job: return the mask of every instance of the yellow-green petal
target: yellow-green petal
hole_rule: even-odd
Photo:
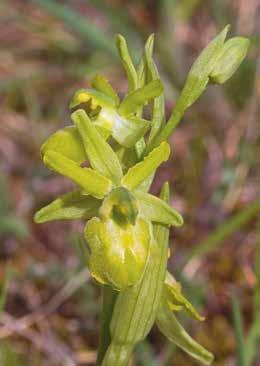
[[[163,142],[145,157],[144,160],[130,168],[122,180],[122,185],[129,189],[130,191],[135,189],[139,187],[160,165],[162,163],[168,160],[170,153],[170,147],[167,142]]]
[[[99,74],[96,74],[94,78],[91,81],[91,86],[98,91],[106,95],[114,100],[117,106],[120,102],[120,100],[118,95],[109,82],[105,77]]]
[[[169,307],[172,311],[179,311],[183,309],[183,308],[195,319],[201,321],[203,321],[205,318],[199,314],[192,304],[188,301],[182,293],[182,289],[180,283],[177,282],[169,272],[167,272],[164,287],[164,296],[165,300]]]
[[[88,168],[82,168],[72,160],[71,160],[56,152],[51,150],[47,150],[44,156],[43,161],[49,168],[70,179],[75,183],[81,188],[83,194],[89,194],[97,198],[102,198],[111,190],[112,186],[111,181],[97,172],[92,169]]]
[[[138,111],[140,107],[144,105],[152,99],[162,94],[163,90],[163,86],[160,80],[158,79],[150,82],[144,86],[131,92],[122,102],[119,107],[118,111],[121,115],[126,116],[133,114]]]
[[[135,191],[135,196],[138,200],[139,205],[140,213],[144,218],[150,221],[160,223],[167,225],[180,226],[184,223],[181,215],[174,209],[165,202],[159,198],[153,195],[139,191]]]
[[[101,201],[93,197],[89,196],[83,196],[79,189],[74,191],[64,194],[57,198],[49,204],[38,211],[36,213],[34,216],[34,221],[37,223],[44,223],[50,221],[58,220],[81,219],[87,220],[93,217],[98,215],[98,210],[101,204]]]
[[[87,155],[91,165],[96,171],[110,179],[116,184],[119,182],[123,174],[122,173],[120,162],[116,154],[108,143],[102,138],[84,110],[80,109],[72,113],[72,119],[78,130],[82,139],[85,149]]]
[[[70,126],[63,129],[59,130],[50,136],[44,143],[41,148],[41,152],[42,158],[47,150],[52,150],[57,152],[74,161],[79,164],[80,164],[87,160],[87,156],[80,136],[76,127],[74,126]]]

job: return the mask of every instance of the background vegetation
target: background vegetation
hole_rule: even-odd
[[[153,190],[157,193],[162,181],[170,180],[173,204],[185,216],[185,226],[172,232],[170,269],[184,285],[184,291],[206,316],[207,320],[201,324],[186,321],[191,333],[217,356],[214,365],[260,365],[260,356],[257,352],[260,338],[260,147],[259,101],[260,93],[260,68],[259,49],[260,39],[259,2],[255,0],[153,0],[63,0],[1,0],[0,5],[0,281],[0,364],[4,366],[79,365],[94,365],[99,330],[97,325],[101,302],[99,289],[89,277],[80,249],[83,244],[79,234],[83,226],[81,222],[61,222],[39,225],[32,223],[33,212],[69,188],[66,180],[47,171],[40,160],[39,147],[49,134],[69,123],[68,101],[76,88],[88,86],[88,80],[97,72],[104,73],[122,94],[126,88],[126,78],[119,63],[113,42],[114,35],[120,31],[128,39],[133,56],[136,60],[141,56],[139,51],[149,33],[156,32],[155,54],[164,83],[168,110],[173,106],[191,63],[209,40],[227,23],[232,24],[232,33],[247,36],[252,40],[249,56],[235,76],[224,86],[210,87],[200,101],[193,106],[172,137],[173,155],[157,175]],[[145,343],[140,345],[132,362],[137,366],[179,366],[196,364],[189,357],[165,342],[155,328]]]

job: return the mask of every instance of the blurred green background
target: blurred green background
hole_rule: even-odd
[[[165,87],[167,113],[169,113],[183,84],[190,65],[203,47],[227,22],[232,25],[231,34],[248,36],[251,40],[249,55],[233,78],[223,86],[210,86],[202,98],[189,111],[171,138],[173,152],[169,161],[158,172],[153,190],[156,194],[164,180],[169,180],[172,192],[172,203],[185,217],[185,227],[172,232],[169,268],[182,283],[184,292],[207,318],[201,325],[187,319],[183,320],[192,335],[216,355],[215,365],[260,365],[260,305],[260,134],[259,111],[260,89],[260,8],[258,0],[141,0],[137,1],[113,0],[0,0],[0,285],[0,366],[93,365],[98,342],[100,305],[100,290],[90,278],[80,253],[83,222],[63,222],[35,225],[32,220],[34,211],[69,189],[67,180],[50,173],[42,164],[39,154],[39,146],[52,132],[70,123],[68,103],[75,89],[88,86],[88,80],[97,72],[103,73],[120,93],[125,93],[127,82],[114,46],[114,35],[119,32],[127,38],[132,56],[138,61],[145,40],[150,33],[156,33],[155,56]],[[131,364],[137,366],[168,366],[197,365],[195,361],[168,343],[154,328],[146,341],[139,345]]]

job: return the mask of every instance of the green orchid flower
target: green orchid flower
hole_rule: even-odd
[[[104,287],[103,311],[101,337],[96,366],[127,366],[135,345],[146,337],[154,323],[168,339],[200,362],[207,365],[213,361],[213,355],[192,339],[182,326],[175,314],[183,310],[198,321],[204,319],[182,293],[181,286],[167,270],[167,259],[169,232],[170,226],[180,226],[184,223],[181,215],[169,205],[170,194],[168,184],[164,184],[159,198],[148,193],[158,167],[169,159],[170,147],[167,140],[187,109],[195,102],[204,91],[209,83],[221,84],[231,77],[245,57],[249,46],[248,40],[242,37],[236,37],[226,40],[228,25],[209,44],[202,52],[192,66],[183,89],[178,97],[173,112],[166,122],[163,89],[153,57],[154,35],[148,38],[138,67],[133,64],[124,36],[116,36],[116,45],[129,82],[126,96],[121,100],[106,78],[97,74],[91,82],[91,88],[77,90],[70,103],[72,124],[52,134],[41,147],[41,155],[44,163],[47,167],[69,179],[76,185],[75,189],[59,197],[36,213],[34,219],[38,223],[56,220],[80,219],[86,222],[84,234],[88,248],[86,258],[87,265],[94,279]],[[142,119],[144,107],[149,102],[151,106],[150,120]]]
[[[81,89],[76,92],[73,97],[70,104],[70,108],[74,109],[80,107],[85,107],[92,121],[105,139],[111,136],[121,145],[127,148],[131,147],[144,136],[150,127],[150,122],[135,115],[137,111],[151,100],[161,95],[163,91],[162,85],[159,79],[153,80],[144,86],[133,91],[127,95],[121,103],[115,91],[106,79],[99,75],[92,80],[92,87],[98,87],[98,90],[94,89]]]
[[[156,222],[168,225],[180,226],[183,222],[182,217],[164,201],[150,194],[141,191],[142,185],[170,155],[170,148],[167,142],[163,142],[141,161],[132,167],[123,175],[119,159],[111,147],[99,133],[97,128],[84,110],[79,109],[72,114],[74,126],[66,128],[53,134],[43,145],[41,151],[43,161],[49,168],[70,179],[79,187],[74,191],[61,196],[35,214],[35,221],[39,223],[61,219],[81,219],[88,220],[85,230],[85,235],[90,251],[88,262],[89,269],[94,278],[102,284],[110,284],[114,289],[122,290],[137,283],[141,278],[150,254],[150,249],[153,238],[152,222]],[[87,160],[90,164],[90,168],[80,167]]]

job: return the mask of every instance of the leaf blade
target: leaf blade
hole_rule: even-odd
[[[210,365],[215,357],[208,351],[193,339],[191,337],[182,326],[174,315],[165,303],[161,302],[159,310],[157,314],[156,323],[160,330],[168,340],[174,343],[178,346],[184,351],[197,360],[201,362],[206,365]]]

